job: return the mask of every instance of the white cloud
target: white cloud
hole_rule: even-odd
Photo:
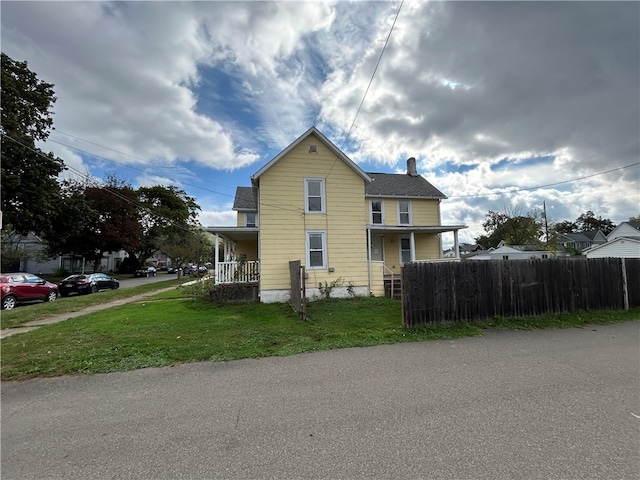
[[[349,157],[386,170],[404,169],[404,158],[416,156],[422,174],[452,199],[443,202],[443,222],[469,224],[474,237],[488,209],[497,210],[506,202],[540,205],[544,199],[558,220],[573,219],[588,209],[619,222],[638,213],[638,167],[625,169],[568,184],[500,196],[505,187],[525,188],[565,181],[638,162],[640,121],[639,4],[628,2],[405,2],[350,137],[355,149],[346,146]],[[383,2],[2,2],[2,49],[15,59],[26,59],[39,77],[56,84],[55,128],[111,149],[107,150],[53,133],[51,138],[142,169],[139,182],[165,182],[187,186],[215,169],[221,172],[216,181],[225,183],[223,172],[248,166],[285,146],[314,123],[342,147],[372,75],[399,4]],[[236,224],[228,208],[211,202],[202,214],[212,224]],[[89,168],[73,150],[51,143],[47,146],[78,168]],[[529,157],[555,156],[552,163],[535,164]],[[469,194],[491,194],[485,197],[452,198]]]

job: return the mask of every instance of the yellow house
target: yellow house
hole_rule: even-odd
[[[454,250],[458,259],[458,231],[465,225],[441,226],[440,202],[447,197],[416,173],[415,159],[409,159],[407,174],[366,173],[352,161],[318,130],[313,126],[252,176],[251,187],[238,187],[233,208],[237,213],[237,225],[233,227],[206,227],[216,238],[216,244],[224,241],[224,258],[216,258],[216,281],[220,283],[255,282],[259,284],[260,300],[266,302],[288,301],[291,288],[289,261],[300,260],[306,271],[307,298],[320,295],[320,286],[333,286],[332,296],[384,294],[384,277],[399,274],[402,264],[409,261],[436,260],[442,257],[441,232],[454,232]]]

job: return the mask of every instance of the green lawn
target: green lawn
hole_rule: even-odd
[[[595,312],[524,319],[503,319],[481,324],[446,325],[407,330],[401,327],[400,303],[386,298],[360,298],[311,302],[308,309],[309,321],[300,321],[288,305],[260,303],[217,306],[181,297],[177,290],[142,301],[79,317],[2,340],[2,379],[15,379],[44,376],[120,371],[198,361],[217,361],[283,355],[338,348],[480,335],[485,328],[543,328],[549,326],[575,326],[597,323],[621,322],[640,318],[640,308],[630,312]]]
[[[154,291],[159,289],[177,285],[188,280],[183,279],[179,280],[174,277],[166,281],[147,284],[131,288],[114,290],[109,290],[87,295],[74,295],[64,298],[60,297],[54,302],[35,303],[18,307],[8,311],[2,311],[0,318],[0,325],[2,329],[15,327],[34,320],[39,320],[60,314],[78,311],[91,306]]]

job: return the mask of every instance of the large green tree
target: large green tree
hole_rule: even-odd
[[[198,226],[197,219],[197,214],[200,209],[194,198],[188,196],[186,192],[173,186],[156,185],[148,187],[141,187],[136,191],[139,216],[142,229],[142,241],[138,247],[132,250],[128,250],[129,256],[135,258],[137,263],[141,263],[162,248],[167,239],[178,238]]]
[[[601,230],[604,235],[609,234],[616,226],[610,219],[606,219],[596,215],[591,211],[587,211],[579,216],[576,220],[576,223],[578,227],[578,231],[582,232],[594,230]]]
[[[50,248],[53,252],[71,253],[94,261],[94,270],[98,268],[105,252],[124,250],[129,251],[139,247],[142,241],[142,228],[138,218],[137,194],[130,185],[114,176],[109,176],[104,184],[89,180],[66,183],[67,191],[65,201],[69,208],[76,209],[75,213],[82,212],[82,222],[71,225],[67,234],[59,230],[59,236],[51,239]]]
[[[15,61],[2,52],[1,57],[1,76],[0,91],[2,107],[0,123],[2,164],[1,169],[1,206],[4,224],[9,224],[17,233],[26,234],[30,231],[40,234],[48,229],[52,222],[60,194],[60,187],[57,181],[57,175],[64,170],[63,161],[50,153],[45,153],[36,147],[36,142],[46,140],[52,128],[52,108],[56,99],[52,84],[39,80],[36,74],[29,69],[26,62]]]
[[[521,245],[540,244],[544,230],[542,221],[536,212],[522,213],[518,207],[511,209],[506,209],[502,212],[494,211],[489,211],[486,216],[483,225],[486,235],[482,235],[476,238],[476,242],[485,248],[495,248],[502,241],[509,245]]]

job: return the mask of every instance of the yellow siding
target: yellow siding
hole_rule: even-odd
[[[441,257],[440,242],[439,237],[434,234],[415,234],[416,255],[416,260],[438,259]]]
[[[364,195],[364,180],[359,176],[315,137],[311,136],[296,147],[260,176],[260,209],[261,227],[260,232],[261,290],[290,289],[289,260],[299,260],[306,264],[305,230],[322,230],[326,232],[327,246],[327,264],[336,270],[329,274],[328,269],[316,270],[307,269],[308,277],[307,284],[309,288],[317,287],[320,282],[330,283],[341,277],[345,285],[368,286],[368,275],[366,253],[366,231],[362,203]],[[325,178],[326,214],[304,213],[304,177]],[[318,154],[308,153],[310,143],[318,146]]]
[[[235,226],[242,227],[244,226],[245,217],[244,219],[244,213],[242,212],[237,212],[237,225]]]
[[[257,241],[248,240],[246,241],[236,241],[236,254],[238,258],[243,254],[247,256],[247,260],[258,260],[257,251],[258,253]]]
[[[407,199],[411,202],[412,220],[412,225],[417,226],[435,226],[440,225],[440,201],[432,199]],[[372,200],[383,200],[384,225],[389,226],[398,226],[398,199],[394,198],[375,198]],[[367,197],[365,200],[365,222],[370,224],[370,201],[373,198]]]

